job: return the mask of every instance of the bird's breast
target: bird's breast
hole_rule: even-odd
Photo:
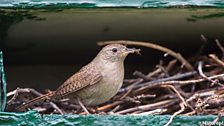
[[[77,92],[78,96],[82,101],[85,104],[91,106],[97,105],[103,103],[107,101],[115,95],[121,87],[123,83],[124,75],[124,69],[123,64],[119,64],[121,65],[107,67],[101,70],[102,71],[102,75],[103,77],[101,81],[99,81],[99,83],[89,86]]]

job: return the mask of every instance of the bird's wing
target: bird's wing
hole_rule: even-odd
[[[90,69],[86,68],[81,69],[80,71],[72,76],[61,85],[55,92],[55,97],[62,97],[74,92],[75,92],[89,85],[91,85],[95,84],[101,80],[102,78],[102,76],[98,69],[92,66]]]

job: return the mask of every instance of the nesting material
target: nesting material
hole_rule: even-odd
[[[143,73],[139,71],[135,71],[133,74],[133,78],[124,80],[123,86],[116,95],[109,101],[101,105],[93,107],[87,107],[86,109],[92,114],[117,114],[121,115],[126,114],[137,115],[160,114],[171,114],[172,116],[167,124],[171,123],[173,118],[177,115],[205,115],[212,114],[219,115],[215,121],[217,121],[224,111],[224,61],[223,63],[224,55],[224,49],[221,43],[217,40],[213,41],[217,44],[217,50],[220,50],[220,54],[202,54],[203,50],[203,44],[201,50],[193,57],[187,60],[179,53],[164,47],[150,43],[127,41],[112,41],[99,43],[99,45],[114,43],[118,43],[130,45],[147,47],[159,50],[175,58],[167,63],[161,62],[151,71],[147,73]],[[30,107],[30,109],[35,109],[41,113],[48,114],[56,113],[65,114],[71,113],[74,114],[87,114],[79,105],[69,103],[69,99],[63,99],[59,101],[54,101],[48,100]],[[8,93],[7,111],[16,111],[15,108],[25,102],[35,97],[43,95],[34,89],[26,88],[22,89],[18,87],[16,90]],[[202,35],[203,42],[207,42],[207,39]],[[143,55],[147,57],[147,54]]]

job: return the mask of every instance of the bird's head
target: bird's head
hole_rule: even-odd
[[[127,48],[126,46],[119,44],[110,44],[106,46],[99,52],[98,56],[102,59],[108,62],[118,62],[122,61],[123,62],[127,55],[131,53],[139,53],[140,49],[131,48]]]

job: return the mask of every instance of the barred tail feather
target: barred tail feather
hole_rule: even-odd
[[[46,94],[33,99],[24,104],[23,104],[16,108],[18,111],[24,111],[25,109],[26,108],[36,103],[41,102],[45,100],[50,98],[54,93],[55,92],[51,92]]]

